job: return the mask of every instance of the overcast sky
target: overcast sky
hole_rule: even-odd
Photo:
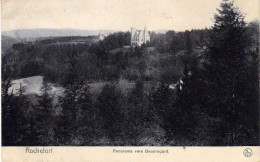
[[[138,28],[143,28],[146,24],[149,30],[168,29],[172,29],[178,31],[182,31],[188,29],[198,29],[212,26],[213,20],[213,14],[216,13],[216,9],[219,5],[221,0],[2,0],[2,30],[24,29],[37,28],[68,28],[97,30],[101,29],[116,30],[129,30],[131,26]],[[259,0],[234,0],[236,5],[242,12],[246,14],[246,20],[250,21],[258,18],[258,14]]]

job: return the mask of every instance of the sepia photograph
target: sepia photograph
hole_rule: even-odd
[[[34,0],[1,0],[2,15],[1,42],[1,80],[2,146],[150,146],[206,146],[260,146],[259,83],[259,0],[253,0],[139,0],[75,0],[48,0],[44,1]],[[241,152],[246,157],[252,156],[252,148]],[[30,152],[32,148],[27,147],[24,152]],[[148,153],[154,153],[151,147]],[[52,153],[50,149],[42,149]]]

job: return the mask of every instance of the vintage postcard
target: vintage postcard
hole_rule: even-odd
[[[260,161],[259,60],[259,0],[113,0],[1,0],[1,126],[2,162],[67,162],[82,161],[86,162],[103,161],[115,162],[122,161],[154,161],[158,162],[173,161]]]

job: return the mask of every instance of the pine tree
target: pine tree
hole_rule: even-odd
[[[192,41],[191,40],[190,31],[186,30],[185,33],[185,49],[187,53],[188,54],[192,53]]]
[[[51,133],[52,129],[50,126],[53,121],[53,101],[53,97],[50,93],[51,89],[52,89],[50,83],[48,82],[47,81],[45,77],[44,76],[41,89],[41,95],[37,95],[38,101],[38,103],[34,109],[39,111],[40,113],[37,118],[38,124],[38,126],[41,132],[41,139],[42,145],[50,145],[52,141],[51,140]]]
[[[31,104],[26,95],[25,94],[26,87],[24,86],[20,83],[20,86],[18,90],[18,96],[14,102],[16,105],[17,103],[16,108],[19,113],[19,115],[17,118],[20,124],[18,124],[20,128],[18,130],[22,137],[19,142],[18,145],[38,145],[42,144],[41,141],[41,131],[42,129],[38,122],[38,116],[36,112],[30,109],[31,108]]]
[[[10,78],[5,75],[3,75],[2,78],[2,84],[1,88],[2,95],[1,93],[2,99],[2,142],[3,146],[7,146],[14,145],[16,144],[17,138],[19,138],[17,131],[18,127],[19,127],[16,119],[17,119],[18,115],[18,111],[16,111],[16,106],[14,102],[15,101],[14,99],[13,90],[10,95],[8,92],[12,85],[11,80]]]
[[[184,137],[190,141],[193,146],[195,141],[198,137],[199,139],[199,134],[196,134],[197,130],[200,126],[199,125],[201,116],[204,112],[204,108],[205,96],[206,87],[204,87],[203,78],[202,72],[198,65],[200,60],[194,55],[190,55],[190,60],[191,60],[189,65],[185,66],[183,73],[183,75],[180,80],[178,85],[176,88],[176,98],[174,103],[175,109],[173,116],[172,125],[171,125],[177,134]]]
[[[45,111],[46,111],[47,114],[50,114],[52,110],[53,106],[53,98],[50,93],[51,89],[52,89],[50,83],[48,82],[47,81],[45,77],[43,79],[41,90],[40,88],[42,94],[40,96],[36,96],[38,97],[38,103],[37,107]]]
[[[246,56],[249,46],[248,42],[249,39],[246,34],[246,28],[243,15],[238,9],[234,7],[233,3],[228,0],[223,0],[221,7],[215,17],[214,25],[211,32],[208,47],[208,63],[206,66],[207,81],[209,88],[208,100],[207,104],[209,114],[213,114],[222,120],[222,124],[216,127],[216,135],[220,138],[214,142],[219,145],[240,145],[249,133],[245,127],[245,116],[248,112],[246,104],[251,104],[247,102],[247,90],[246,85],[248,74],[246,66]]]
[[[130,93],[127,98],[128,107],[127,120],[128,126],[128,130],[127,134],[130,138],[131,141],[132,139],[132,144],[134,145],[138,145],[141,133],[144,131],[145,124],[146,124],[144,119],[143,121],[143,118],[145,114],[144,109],[145,111],[144,94],[144,89],[143,84],[141,81],[137,81],[135,87]]]
[[[3,77],[2,80],[2,128],[3,132],[2,133],[3,145],[8,146],[12,146],[33,145],[37,145],[39,140],[39,135],[35,126],[35,120],[31,123],[32,119],[30,115],[29,109],[30,105],[28,101],[26,96],[24,94],[25,89],[20,83],[20,87],[18,90],[18,94],[16,95],[13,94],[13,90],[11,93],[7,91],[11,88],[12,84],[10,78],[7,78]]]
[[[169,88],[168,84],[163,81],[161,81],[159,86],[153,93],[150,99],[150,101],[152,104],[152,109],[154,113],[154,120],[156,120],[158,124],[159,122],[160,127],[164,129],[166,138],[169,139],[172,137],[174,131],[171,126],[171,125],[173,118],[174,111],[173,102],[174,97],[173,99],[172,93],[169,89]]]
[[[68,144],[69,142],[73,142],[74,138],[75,140],[79,134],[79,128],[78,130],[79,123],[78,119],[81,107],[83,103],[84,97],[83,92],[84,94],[85,79],[80,70],[79,63],[79,57],[76,51],[73,46],[73,50],[67,61],[67,69],[62,85],[64,89],[63,95],[59,99],[59,103],[62,109],[63,116],[60,122],[60,127],[58,131],[57,129],[57,135],[60,137],[56,137],[61,141],[57,143],[63,143]]]
[[[87,86],[85,85],[82,90],[79,97],[81,99],[79,103],[80,107],[79,113],[77,121],[79,128],[79,135],[82,140],[83,140],[85,145],[92,145],[94,140],[100,137],[100,132],[99,134],[100,126],[100,120],[99,113],[97,107],[93,103],[90,92],[89,91],[89,86]]]
[[[117,90],[115,86],[113,85],[105,85],[102,90],[98,98],[98,104],[100,115],[102,119],[102,126],[104,134],[104,136],[111,140],[116,144],[116,141],[120,135],[122,131],[121,122],[122,118],[121,99],[122,95]]]

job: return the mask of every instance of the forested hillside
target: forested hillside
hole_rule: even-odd
[[[242,13],[234,7],[232,2],[223,1],[215,17],[213,27],[208,29],[177,32],[170,30],[164,34],[160,33],[150,32],[151,41],[137,48],[129,47],[131,38],[129,32],[118,32],[108,35],[103,41],[94,36],[80,37],[52,37],[31,42],[21,42],[13,45],[2,58],[2,90],[3,146],[24,145],[129,145],[138,146],[149,145],[171,145],[175,146],[190,145],[194,146],[211,145],[218,146],[259,145],[259,78],[258,73],[259,33],[257,20],[246,24]],[[34,103],[25,92],[27,88],[22,85],[15,91],[10,90],[14,80],[34,76],[43,76],[40,93],[34,95]],[[53,96],[53,90],[55,86],[63,90],[59,95]]]
[[[1,45],[2,51],[2,55],[4,55],[7,50],[12,47],[13,44],[16,44],[20,42],[20,41],[17,40],[13,38],[7,36],[3,36],[2,34],[1,40],[2,44]]]

